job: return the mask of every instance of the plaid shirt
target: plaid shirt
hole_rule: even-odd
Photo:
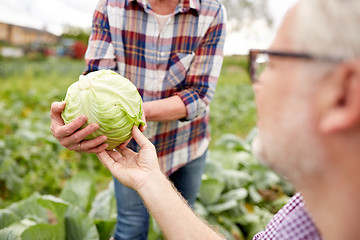
[[[147,0],[101,0],[96,9],[93,18],[92,32],[85,58],[87,65],[86,72],[95,71],[99,69],[112,69],[129,79],[136,85],[144,102],[166,98],[176,95],[180,97],[186,106],[187,112],[186,118],[177,121],[159,122],[148,122],[148,128],[144,133],[156,147],[160,165],[163,171],[170,174],[180,167],[202,155],[207,149],[210,138],[208,126],[209,116],[209,104],[213,97],[223,59],[223,49],[225,38],[225,26],[226,16],[224,8],[219,0],[181,0],[165,25],[164,29],[160,32],[156,17]],[[138,148],[135,143],[131,141],[130,148]]]
[[[316,227],[312,221],[304,206],[303,200],[302,196],[298,193],[277,213],[269,223],[264,231],[259,233],[254,236],[253,240],[321,240],[321,237]]]

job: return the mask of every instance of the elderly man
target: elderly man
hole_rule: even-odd
[[[359,239],[360,233],[360,190],[360,146],[360,32],[357,27],[360,20],[360,6],[357,0],[302,0],[288,13],[268,51],[256,50],[250,51],[251,75],[254,85],[259,119],[258,123],[259,133],[258,137],[254,142],[254,152],[260,160],[287,178],[301,194],[297,194],[277,213],[264,231],[255,235],[253,239]],[[194,214],[160,171],[153,145],[135,128],[133,128],[133,136],[142,148],[138,154],[122,146],[118,148],[118,152],[103,152],[98,154],[99,158],[117,179],[139,192],[146,205],[157,221],[167,239],[223,239]]]

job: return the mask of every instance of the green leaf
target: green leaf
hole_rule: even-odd
[[[243,201],[237,201],[237,205],[235,207],[231,208],[231,211],[227,211],[226,214],[226,216],[231,218],[235,222],[237,222],[237,218],[238,220],[240,217],[249,213],[248,209],[247,209],[245,204],[246,204],[245,200],[241,200]]]
[[[0,230],[0,239],[3,240],[21,240],[20,235],[16,233],[16,232],[9,228],[4,228]]]
[[[43,195],[38,199],[38,203],[45,207],[53,212],[59,221],[63,219],[66,211],[69,205],[69,203],[60,198],[50,195]]]
[[[15,239],[22,239],[20,238],[21,234],[30,226],[25,222],[25,224],[24,221],[22,222],[18,222],[11,225],[10,226],[0,230],[0,238],[1,240],[6,239],[10,240]]]
[[[274,211],[276,212],[280,210],[290,199],[290,197],[285,195],[284,195],[282,196],[281,196],[277,199],[276,200],[271,202],[271,206],[275,209]]]
[[[253,179],[252,176],[247,173],[247,172],[235,170],[225,170],[223,171],[224,181],[225,179],[227,189],[236,189],[241,188],[252,182]]]
[[[245,226],[255,224],[255,225],[260,223],[260,216],[256,215],[258,214],[250,213],[246,213],[248,214],[245,214],[239,217],[237,220],[241,225]]]
[[[248,236],[252,236],[250,237],[248,238],[251,239],[252,239],[253,236],[262,231],[264,231],[265,228],[264,228],[260,225],[259,224],[254,222],[255,223],[251,223],[247,228]]]
[[[263,199],[263,198],[258,192],[253,185],[248,188],[249,192],[249,195],[251,199],[254,203],[258,203],[262,201]]]
[[[231,190],[221,195],[220,201],[225,202],[225,201],[236,200],[236,201],[240,200],[244,200],[248,195],[248,191],[244,188],[239,188],[241,189],[237,189]]]
[[[21,239],[24,240],[34,240],[32,239],[41,240],[49,240],[47,239],[56,240],[65,240],[65,227],[64,220],[61,221],[55,225],[45,224],[38,224],[30,227],[25,230],[21,235]]]
[[[74,205],[79,207],[87,212],[90,210],[91,204],[94,198],[96,193],[95,186],[94,182],[91,176],[87,173],[81,172],[68,181],[66,183],[60,195],[60,198]]]
[[[20,217],[8,209],[0,209],[0,229],[2,229],[9,226],[15,222],[19,222],[21,219]]]
[[[211,161],[207,161],[205,167],[203,178],[211,178],[216,179],[220,181],[222,181],[222,174],[223,168],[221,164],[217,161],[213,161],[209,160]],[[212,153],[210,151],[209,155],[209,159],[211,159],[210,157]]]
[[[256,127],[252,128],[250,132],[248,134],[246,138],[246,140],[251,146],[251,144],[255,138],[258,134],[258,129],[259,128]]]
[[[219,216],[218,221],[220,223],[227,229],[228,229],[231,234],[234,238],[234,239],[239,240],[244,240],[245,238],[242,232],[238,226],[233,222],[233,220],[224,216]]]
[[[224,226],[218,222],[218,219],[213,216],[211,216],[208,220],[209,222],[215,230],[221,233],[226,239],[227,240],[236,240],[230,231]]]
[[[228,151],[220,150],[214,150],[216,151],[211,151],[209,155],[209,161],[221,164],[222,168],[227,169],[237,169],[239,165],[239,164],[246,163],[251,159],[251,155],[247,152],[243,151],[236,151],[226,150]]]
[[[249,144],[245,140],[238,136],[234,134],[225,134],[216,142],[216,146],[220,146],[226,149],[227,150],[235,150],[240,151],[242,150],[250,152],[251,148]]]
[[[96,227],[98,231],[100,238],[100,240],[106,240],[110,239],[111,235],[112,237],[115,229],[116,219],[114,219],[112,220],[107,221],[101,220],[95,220]]]
[[[27,198],[18,202],[16,202],[10,205],[7,209],[11,211],[16,214],[16,215],[22,219],[27,218],[32,218],[37,219],[38,222],[47,222],[47,218],[46,209],[40,205],[37,201],[39,199],[40,195],[39,193],[34,193],[34,194]]]
[[[265,228],[273,217],[275,215],[268,210],[264,208],[262,208],[255,206],[254,209],[254,213],[260,216],[260,222],[258,224],[260,227],[261,225],[264,230]]]
[[[157,240],[164,239],[164,237],[160,228],[155,219],[151,216],[150,218],[149,229],[148,240]]]
[[[114,193],[114,188],[113,181],[111,181],[107,189],[97,194],[92,204],[91,209],[88,215],[94,219],[95,219],[95,223],[100,236],[100,239],[104,239],[108,240],[113,234],[116,222],[116,218],[117,214],[116,209],[116,203]]]
[[[205,207],[206,206],[202,205],[199,201],[196,201],[194,204],[194,209],[197,214],[203,218],[204,218],[209,215],[209,213]]]
[[[202,203],[206,205],[212,204],[218,201],[225,186],[225,184],[215,179],[204,179],[201,184],[201,186],[199,192],[199,198]]]
[[[7,189],[13,194],[19,194],[20,190],[22,187],[24,183],[24,181],[19,175],[21,171],[21,166],[19,166],[13,158],[9,156],[5,156],[3,160],[1,161],[0,162],[0,179],[4,181]]]
[[[207,206],[207,209],[209,212],[217,214],[218,213],[229,210],[237,206],[237,204],[238,204],[236,200],[231,200],[223,203],[212,205]]]
[[[248,235],[251,236],[252,236],[261,231],[265,230],[266,227],[273,216],[274,215],[267,210],[263,208],[260,208],[256,206],[254,208],[254,213],[252,214],[248,214],[253,218],[248,218],[249,223],[247,227]]]
[[[109,188],[97,194],[93,202],[92,201],[91,209],[89,213],[89,217],[90,216],[94,219],[107,221],[111,220],[116,219],[117,214],[116,209],[116,204],[114,192],[114,187],[113,182],[112,180],[109,184]]]
[[[92,219],[87,215],[78,207],[74,206],[70,206],[67,211],[65,217],[66,235],[66,239],[83,240],[97,240],[99,239],[99,235],[97,231],[97,229]]]

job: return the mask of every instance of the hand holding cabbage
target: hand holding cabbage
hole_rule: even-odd
[[[143,112],[142,109],[142,99],[135,86],[129,80],[110,70],[100,70],[86,75],[81,75],[78,82],[73,83],[68,89],[65,99],[66,105],[64,110],[61,115],[65,124],[70,123],[82,115],[87,115],[87,122],[81,127],[83,128],[93,123],[98,123],[99,128],[84,139],[92,139],[105,134],[107,138],[108,150],[112,149],[131,138],[131,130],[134,125],[138,126],[146,124],[142,119]]]

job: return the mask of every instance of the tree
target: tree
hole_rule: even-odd
[[[86,44],[88,43],[88,41],[90,33],[91,30],[78,27],[75,27],[67,25],[65,27],[64,25],[63,33],[60,37],[65,38],[77,40],[82,42]]]
[[[256,20],[261,19],[265,20],[270,28],[273,24],[273,20],[270,14],[269,10],[268,1],[266,0],[222,0],[222,1],[226,8],[229,22],[235,23],[232,30],[237,30],[245,25],[249,26]]]

